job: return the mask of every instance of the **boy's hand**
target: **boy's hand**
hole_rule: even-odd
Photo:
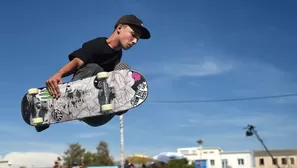
[[[46,81],[46,85],[48,89],[50,94],[55,98],[58,98],[60,95],[60,91],[58,85],[59,84],[63,83],[62,82],[62,75],[61,75],[57,73],[58,74],[56,74],[51,77]]]

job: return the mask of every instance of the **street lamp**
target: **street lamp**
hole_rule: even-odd
[[[255,131],[254,128],[254,126],[252,125],[248,125],[247,127],[246,136],[251,136],[255,133],[252,132]]]
[[[270,156],[273,162],[274,158],[266,146],[263,141],[260,137],[255,129],[256,128],[252,125],[248,125],[245,129],[247,129],[246,134],[246,136],[251,136],[256,135],[257,138],[261,143],[265,149],[266,151]],[[276,163],[277,167],[279,168],[281,167],[277,164],[279,163]]]
[[[204,141],[201,139],[200,139],[195,142],[198,144],[199,144],[200,152],[200,159],[202,159],[202,145]]]
[[[124,157],[124,114],[125,114],[124,112],[121,116],[120,114],[120,156],[121,164],[121,168],[124,168],[124,162],[125,164]],[[122,63],[117,64],[115,68],[116,70],[120,70],[131,69],[129,65],[124,62],[120,62]]]
[[[124,168],[125,161],[124,160],[124,114],[120,115],[120,154],[121,168]]]

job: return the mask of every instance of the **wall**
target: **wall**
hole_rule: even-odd
[[[297,161],[297,156],[274,156],[274,157],[277,161],[278,165],[282,168],[297,168],[296,159]],[[277,165],[273,164],[272,160],[270,156],[264,156],[260,157],[256,157],[255,160],[255,167],[258,168],[277,168]],[[287,161],[287,163],[282,163],[282,159],[286,159]],[[291,159],[291,158],[295,160],[293,162]],[[261,161],[259,160],[262,159]]]
[[[269,149],[270,152],[275,159],[275,162],[282,168],[297,168],[297,149]],[[255,163],[255,167],[258,168],[277,168],[277,165],[273,163],[273,161],[269,155],[265,150],[254,150]]]
[[[8,161],[6,160],[0,160],[0,168],[9,168]]]
[[[223,151],[219,148],[204,148],[200,150],[200,148],[196,147],[192,147],[190,148],[179,148],[178,147],[177,152],[183,154],[189,161],[191,163],[195,162],[197,160],[205,160],[203,159],[210,160],[215,160],[216,163],[219,163],[220,161],[220,152]],[[207,167],[209,168],[210,166],[210,161],[207,161]]]
[[[206,160],[207,162],[207,167],[205,168],[252,168],[252,157],[250,152],[225,152],[220,148],[202,148],[202,150],[201,151],[199,147],[195,147],[191,148],[178,148],[176,152],[181,153],[189,160],[190,163],[199,163],[199,160]],[[224,167],[223,163],[222,163],[224,159],[226,159],[229,167]],[[238,165],[242,163],[242,161],[238,164],[238,159],[243,159],[243,165]]]
[[[231,168],[252,168],[252,157],[251,153],[247,152],[224,152],[222,153],[221,154],[221,160],[222,160],[226,159],[228,163],[227,166],[229,166]],[[222,166],[223,168],[223,165]]]

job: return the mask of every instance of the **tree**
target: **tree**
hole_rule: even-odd
[[[175,160],[171,160],[168,162],[168,166],[166,167],[171,168],[194,168],[195,166],[193,164],[191,165],[188,164],[188,160],[186,159],[177,159]]]
[[[111,166],[116,164],[113,162],[113,158],[110,155],[110,154],[107,142],[103,141],[100,141],[96,148],[98,150],[94,153],[90,152],[85,149],[78,143],[70,144],[68,149],[64,152],[65,156],[63,157],[64,159],[64,165],[71,168],[73,166],[73,162],[77,162],[80,165],[84,167],[87,166]]]
[[[111,156],[110,155],[110,154],[107,142],[103,141],[100,141],[96,148],[97,150],[96,155],[95,153],[95,158],[94,163],[98,166],[108,166],[115,165]]]
[[[84,148],[83,149],[79,143],[69,144],[69,149],[68,149],[64,152],[65,156],[63,157],[64,159],[64,165],[67,165],[68,167],[72,167],[73,163],[73,162],[77,162],[78,164],[81,163],[82,158],[84,158],[84,155],[86,151]]]
[[[88,152],[85,153],[83,159],[83,164],[86,166],[95,166],[94,161],[96,156],[95,155],[95,154],[88,151]]]
[[[135,164],[145,164],[149,162],[153,162],[154,160],[154,159],[148,156],[142,155],[134,155],[126,157],[126,161],[127,160],[132,163]]]

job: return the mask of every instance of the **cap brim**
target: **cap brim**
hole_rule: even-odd
[[[140,31],[141,35],[140,34],[140,39],[148,39],[152,36],[151,35],[148,29],[142,26],[136,24],[130,23],[126,23],[134,27]]]
[[[141,32],[141,34],[140,38],[143,39],[149,39],[151,36],[149,30],[147,28],[138,26]]]
[[[140,39],[148,39],[152,36],[151,35],[148,29],[142,26],[138,25],[134,23],[128,22],[124,22],[126,23],[119,23],[115,25],[115,27],[119,24],[126,24],[132,26],[132,28],[134,27],[139,30],[140,30],[141,36],[140,34]]]

